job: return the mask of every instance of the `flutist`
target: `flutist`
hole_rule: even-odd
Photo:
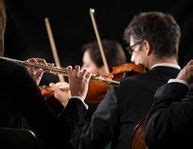
[[[84,105],[80,99],[70,99],[64,111],[59,118],[54,116],[53,114],[47,106],[42,95],[41,95],[38,87],[25,68],[22,66],[4,59],[0,59],[0,80],[1,84],[0,91],[0,127],[13,128],[26,128],[31,130],[35,133],[37,141],[42,148],[51,149],[60,149],[65,148],[70,149],[71,147],[69,142],[71,135],[75,129],[77,123],[70,123],[73,121],[79,121],[81,118],[83,113]],[[4,34],[6,21],[6,17],[5,10],[2,0],[0,0],[0,56],[3,56],[4,50]],[[78,67],[72,71],[72,68],[67,69],[67,74],[70,75],[75,71],[79,71],[77,78],[79,80],[79,84],[76,83],[77,87],[83,85],[88,82],[91,77],[87,71],[80,71]],[[29,126],[30,127],[26,127],[20,124],[20,118],[25,119]],[[77,92],[71,91],[72,96],[82,96],[83,92]]]

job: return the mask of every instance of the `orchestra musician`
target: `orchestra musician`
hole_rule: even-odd
[[[131,61],[135,63],[144,65],[150,71],[122,79],[118,88],[114,87],[110,88],[104,98],[100,103],[91,118],[90,122],[86,122],[84,119],[80,121],[78,126],[72,138],[72,141],[74,148],[81,149],[95,149],[104,148],[111,140],[112,144],[112,148],[123,149],[128,149],[133,130],[137,123],[145,117],[153,101],[155,92],[156,90],[170,79],[176,77],[180,69],[180,68],[177,62],[180,38],[181,35],[179,26],[176,22],[172,15],[160,12],[142,12],[134,17],[129,24],[124,33],[126,41],[130,44],[129,49],[131,53]],[[80,89],[75,84],[73,90],[82,91],[83,85]],[[78,83],[75,78],[71,76],[74,80],[74,84]],[[82,98],[81,96],[76,98]]]
[[[192,116],[193,112],[193,102],[192,97],[193,93],[193,88],[192,84],[193,78],[193,60],[190,60],[187,65],[183,68],[175,79],[170,79],[167,84],[164,85],[157,90],[153,104],[147,116],[146,121],[146,143],[149,149],[163,149],[176,148],[174,149],[190,148],[191,145],[192,147],[193,127],[192,129],[193,120]]]
[[[26,68],[22,66],[15,63],[0,59],[0,80],[1,84],[0,91],[0,127],[13,128],[24,128],[18,125],[20,116],[26,120],[30,127],[37,137],[37,141],[38,141],[41,148],[51,149],[64,148],[71,148],[69,141],[73,132],[75,128],[75,125],[72,125],[71,121],[79,121],[79,118],[81,118],[82,112],[84,109],[83,101],[74,98],[70,99],[67,106],[59,118],[54,116],[50,110],[45,102],[44,98],[41,94],[39,89],[35,82],[30,75]],[[4,4],[3,0],[0,0],[0,56],[3,56],[4,50],[4,35],[6,23],[6,17]],[[80,80],[78,85],[84,85],[86,81],[90,80],[90,76],[86,70],[80,71],[79,67],[76,67],[76,69],[80,74],[78,76],[85,79],[81,81]],[[80,96],[81,93],[71,91],[72,96]],[[67,69],[67,73],[71,73],[71,68]]]
[[[98,45],[99,44],[95,41],[85,45],[82,47],[83,57],[83,62],[82,69],[86,68],[89,72],[94,73],[105,74],[104,66],[100,52]],[[123,64],[127,62],[126,57],[126,56],[122,47],[117,41],[109,40],[106,39],[102,41],[102,44],[103,46],[106,59],[110,72],[112,71],[113,66],[117,66]]]
[[[83,62],[82,69],[87,69],[88,72],[96,74],[101,74],[105,75],[105,70],[104,66],[97,41],[93,41],[93,42],[88,43],[83,46],[82,49],[83,56],[82,60]],[[112,72],[112,70],[113,66],[117,66],[123,64],[125,64],[127,61],[125,53],[121,45],[121,44],[114,40],[105,39],[101,41],[104,49],[104,54],[105,52],[106,59],[110,72]],[[68,91],[69,86],[68,83],[64,82],[59,82],[55,84],[53,83],[50,84],[51,88],[54,92],[54,95],[57,100],[65,107],[67,105],[68,99],[71,97],[69,89]],[[87,112],[87,118],[89,118],[96,108],[98,104],[99,103],[87,103],[89,106],[89,108]],[[60,87],[61,88],[66,89],[65,91],[61,91]]]

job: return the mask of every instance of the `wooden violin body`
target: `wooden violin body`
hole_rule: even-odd
[[[137,65],[133,63],[125,63],[127,64],[122,64],[118,66],[116,66],[112,68],[113,70],[111,74],[113,75],[115,79],[119,79],[129,76],[136,75],[136,74],[145,72],[145,68],[141,65]]]
[[[140,121],[136,126],[133,132],[130,144],[130,149],[147,149],[148,147],[146,146],[145,139],[145,119],[144,119]]]
[[[109,88],[109,85],[101,82],[99,81],[94,80],[90,80],[89,85],[87,96],[85,100],[86,104],[87,103],[95,104],[100,102],[103,98]],[[125,77],[126,77],[138,74],[139,73],[141,73],[145,71],[144,67],[143,67],[140,65],[136,65],[132,63],[126,63],[128,64],[124,64],[117,66],[116,66],[112,68],[112,72],[110,74],[106,75],[114,80],[119,80]],[[53,91],[49,88],[51,87],[42,86],[40,88],[42,95],[46,98],[48,102],[51,101],[53,102],[54,97],[53,96]],[[50,98],[52,99],[49,99]]]
[[[144,67],[140,65],[136,65],[132,63],[126,63],[128,64],[124,64],[117,66],[113,67],[112,70],[112,72],[107,76],[111,76],[113,80],[119,80],[125,77],[126,77],[138,74],[139,73],[145,72],[145,71]],[[89,87],[87,96],[85,100],[86,103],[99,103],[103,98],[109,88],[109,86],[105,84],[92,80],[91,80],[89,84]]]

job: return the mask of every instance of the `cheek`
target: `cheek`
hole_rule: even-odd
[[[91,64],[86,64],[88,65],[83,65],[82,69],[86,69],[88,71],[92,73],[95,72],[97,72],[97,69],[95,65]]]
[[[132,54],[131,58],[131,62],[133,62],[138,65],[139,64],[141,63],[141,59],[139,55],[133,54]]]
[[[88,70],[89,72],[94,73],[98,71],[95,67],[90,67]]]
[[[135,55],[133,53],[130,60],[132,61],[130,62],[133,62],[135,61]]]

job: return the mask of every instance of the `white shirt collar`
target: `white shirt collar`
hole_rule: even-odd
[[[179,65],[178,64],[166,63],[160,63],[153,65],[151,68],[151,69],[158,66],[162,66],[171,67],[179,69],[181,69]]]

